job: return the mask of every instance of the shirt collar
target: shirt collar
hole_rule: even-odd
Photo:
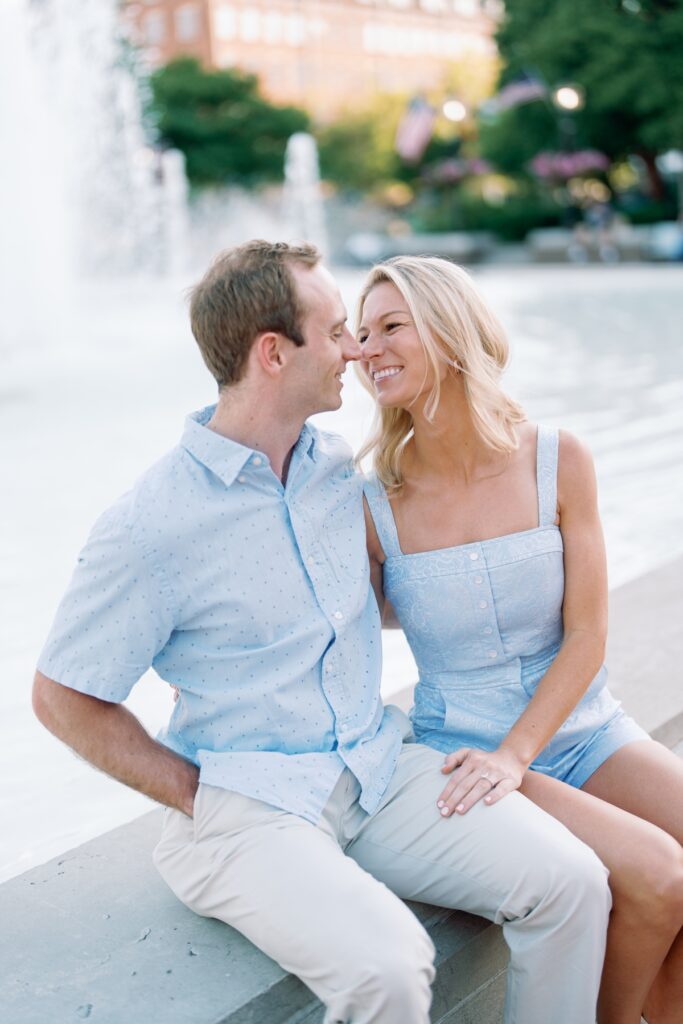
[[[186,420],[180,443],[190,454],[219,477],[226,486],[230,486],[251,457],[260,453],[205,427],[214,413],[216,406],[211,405],[189,415]],[[294,456],[307,456],[315,460],[317,433],[316,429],[305,423],[294,450]]]

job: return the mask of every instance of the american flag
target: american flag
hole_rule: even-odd
[[[432,136],[433,128],[436,117],[436,111],[423,97],[415,97],[409,104],[398,126],[395,142],[395,148],[399,156],[407,163],[416,163],[422,156]]]

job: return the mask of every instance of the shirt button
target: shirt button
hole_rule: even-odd
[[[470,560],[474,561],[478,560],[479,556],[480,555],[476,552],[471,552],[469,555]]]
[[[491,635],[493,631],[492,627],[488,626],[483,629],[483,633],[486,635]]]
[[[263,460],[260,456],[254,456],[253,460],[252,461],[255,466],[259,466],[261,465]]]
[[[489,658],[495,659],[498,656],[496,651],[489,651],[488,654]]]
[[[479,602],[479,609],[483,609],[487,608],[488,604],[488,602],[484,600],[483,600]]]
[[[245,483],[246,481],[246,476],[242,475],[239,475],[238,478],[237,477],[239,483]]]
[[[344,617],[343,613],[339,610],[338,610],[334,612],[334,618],[337,620],[342,620]]]
[[[309,568],[313,567],[316,563],[315,562],[315,558],[311,556],[310,556],[306,558],[306,563]]]
[[[483,583],[483,579],[481,576],[478,576],[474,578],[474,583],[478,585]]]

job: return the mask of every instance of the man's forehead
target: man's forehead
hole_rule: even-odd
[[[338,286],[333,276],[327,268],[318,262],[313,268],[295,264],[292,269],[298,295],[307,313],[324,315],[343,322],[347,319],[347,313]]]

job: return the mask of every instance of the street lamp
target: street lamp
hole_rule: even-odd
[[[573,115],[583,108],[585,101],[585,91],[580,85],[566,83],[556,86],[551,93],[551,99],[558,112],[557,125],[558,123],[560,147],[569,152],[573,152],[575,148],[576,136],[576,126]]]
[[[557,107],[564,111],[571,112],[575,112],[583,108],[585,100],[585,93],[582,87],[575,85],[565,84],[557,87],[553,90],[552,97],[553,101]]]
[[[442,109],[444,116],[449,120],[453,122],[462,122],[467,116],[467,107],[459,100],[455,99],[451,99],[444,102]]]

